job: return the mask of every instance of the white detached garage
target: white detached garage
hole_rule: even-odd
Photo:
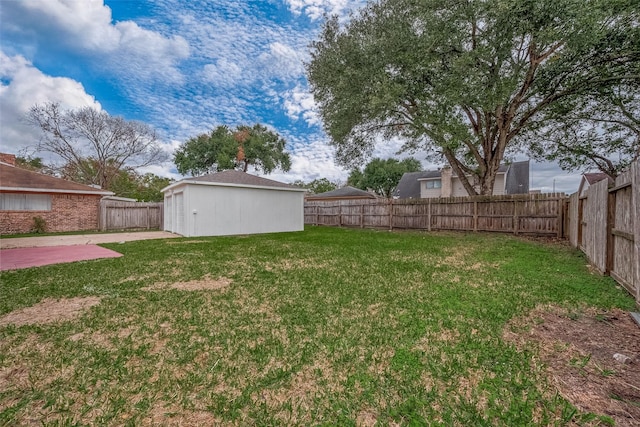
[[[164,197],[164,230],[189,237],[196,236],[212,236],[297,231],[304,230],[304,190],[287,184],[233,170],[229,170],[199,177],[189,178],[175,183],[163,189]]]

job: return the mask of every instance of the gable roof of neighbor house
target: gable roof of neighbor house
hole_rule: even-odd
[[[530,186],[529,161],[525,161],[515,162],[509,165],[505,181],[505,194],[528,194]]]
[[[235,170],[227,170],[198,177],[187,178],[172,184],[161,190],[163,192],[184,184],[192,184],[209,185],[226,186],[259,188],[282,189],[294,191],[305,192],[306,190],[292,185],[261,177]]]
[[[46,193],[87,194],[100,195],[113,195],[113,192],[100,189],[51,176],[38,173],[10,165],[6,163],[0,162],[0,190],[5,191],[33,192]]]
[[[420,179],[432,179],[439,178],[441,175],[441,171],[422,171],[420,172],[409,172],[403,174],[394,193],[394,197],[402,199],[413,198],[420,198]]]
[[[529,161],[515,162],[509,165],[502,164],[499,168],[498,173],[506,173],[506,190],[507,194],[521,194],[528,193],[529,189]],[[441,177],[441,170],[433,171],[411,172],[403,174],[403,175],[393,196],[401,199],[410,198],[420,198],[420,180],[437,179]],[[457,174],[453,174],[452,177],[457,177]]]
[[[344,187],[340,188],[326,192],[311,195],[307,196],[307,200],[330,199],[365,199],[367,198],[374,199],[378,198],[375,195],[363,190],[349,186]]]
[[[598,173],[584,173],[583,176],[589,185],[592,185],[596,183],[605,179],[608,179],[609,177],[610,176],[605,173],[601,172],[596,172]]]

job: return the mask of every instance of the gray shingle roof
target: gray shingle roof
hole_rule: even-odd
[[[330,198],[346,198],[350,197],[357,198],[376,198],[376,196],[366,191],[349,186],[344,187],[323,193],[308,195],[307,200]]]
[[[403,174],[401,179],[393,196],[401,199],[416,198],[420,198],[420,183],[417,179],[433,178],[437,178],[441,176],[441,171],[422,171],[420,172],[411,172]]]
[[[592,185],[602,180],[609,178],[609,177],[606,173],[598,172],[596,173],[586,173],[585,172],[584,177],[589,184]]]
[[[281,188],[296,189],[299,188],[288,184],[249,174],[244,172],[233,170],[227,170],[198,177],[188,178],[180,182],[186,181],[193,182],[204,182],[256,186]]]
[[[508,166],[505,185],[505,190],[506,194],[528,194],[530,185],[529,180],[529,161],[514,162]]]

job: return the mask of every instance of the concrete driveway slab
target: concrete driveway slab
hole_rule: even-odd
[[[125,241],[131,241],[183,237],[175,234],[163,231],[151,231],[149,232],[134,232],[114,233],[96,234],[62,235],[35,237],[13,238],[0,238],[0,249],[24,248],[33,247],[70,246],[75,245],[92,245],[106,243],[113,243]]]

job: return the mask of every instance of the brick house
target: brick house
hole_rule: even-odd
[[[102,197],[112,195],[114,193],[54,177],[15,167],[15,155],[0,154],[0,234],[28,233],[33,229],[35,216],[44,219],[47,232],[55,232],[93,230],[98,230],[99,203]]]

